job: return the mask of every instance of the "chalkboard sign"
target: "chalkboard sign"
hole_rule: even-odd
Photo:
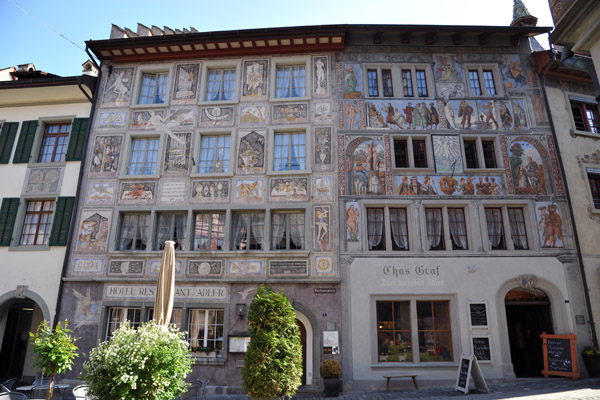
[[[486,303],[469,303],[471,327],[485,327],[488,325],[487,316]]]
[[[480,337],[472,337],[472,342],[473,352],[476,357],[478,361],[491,361],[490,337],[485,336]]]
[[[549,335],[545,333],[539,336],[543,339],[544,370],[541,372],[546,378],[550,375],[568,376],[576,380],[579,376],[577,369],[577,360],[575,346],[576,336],[572,333],[569,335]]]
[[[461,354],[457,379],[455,386],[455,390],[461,391],[466,394],[469,392],[469,380],[472,375],[473,380],[477,389],[482,392],[488,393],[489,391],[478,364],[477,359],[474,355]]]

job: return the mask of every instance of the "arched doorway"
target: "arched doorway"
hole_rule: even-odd
[[[521,377],[540,376],[543,365],[542,342],[539,335],[545,332],[550,334],[554,333],[551,310],[551,303],[547,293],[537,288],[529,287],[525,288],[514,288],[505,295],[505,304],[511,359],[515,375]]]
[[[0,379],[15,377],[20,378],[22,377],[28,350],[29,333],[32,329],[32,322],[36,305],[34,301],[27,299],[19,299],[3,305],[0,309],[0,321],[3,322],[4,327],[0,349]]]

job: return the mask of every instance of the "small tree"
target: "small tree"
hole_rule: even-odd
[[[52,399],[55,379],[57,373],[61,374],[72,368],[74,358],[78,356],[77,352],[78,348],[74,343],[77,339],[71,335],[72,331],[67,328],[67,319],[61,325],[60,321],[53,330],[49,322],[44,320],[39,326],[35,334],[30,332],[30,337],[33,341],[34,351],[37,355],[34,365],[41,367],[44,374],[50,375],[50,382],[47,396],[47,400]]]
[[[122,324],[109,341],[102,342],[90,352],[89,358],[84,364],[83,378],[89,385],[88,394],[101,400],[172,400],[187,390],[185,378],[191,371],[192,361],[188,343],[185,339],[185,334],[172,326],[168,328],[156,325],[152,320],[135,329],[127,323]]]
[[[293,396],[301,383],[302,371],[302,353],[299,330],[295,320],[294,310],[289,301],[283,294],[277,294],[269,287],[260,286],[249,308],[248,318],[249,332],[251,340],[246,353],[243,371],[243,387],[252,398],[268,398],[288,396]]]

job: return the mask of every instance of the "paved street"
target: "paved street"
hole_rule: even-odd
[[[535,379],[522,379],[512,382],[497,384],[488,384],[491,393],[478,393],[474,389],[466,395],[453,389],[453,387],[435,388],[398,390],[365,392],[344,392],[339,395],[339,400],[369,400],[422,399],[457,399],[464,398],[468,400],[514,399],[523,400],[585,400],[600,399],[600,379],[595,379],[588,378],[575,381],[563,378],[537,378]],[[224,396],[220,395],[208,395],[207,400],[242,400],[249,399],[249,396],[235,395]],[[306,394],[302,393],[293,397],[293,400],[314,400],[324,398],[318,394]]]

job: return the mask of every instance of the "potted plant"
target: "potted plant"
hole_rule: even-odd
[[[592,346],[586,346],[582,352],[582,356],[587,370],[590,377],[600,377],[600,353],[596,347]]]
[[[320,367],[320,373],[323,380],[324,389],[324,393],[325,397],[338,397],[340,392],[342,391],[342,378],[341,380],[342,371],[341,364],[337,360],[333,359],[328,359],[321,362]]]

